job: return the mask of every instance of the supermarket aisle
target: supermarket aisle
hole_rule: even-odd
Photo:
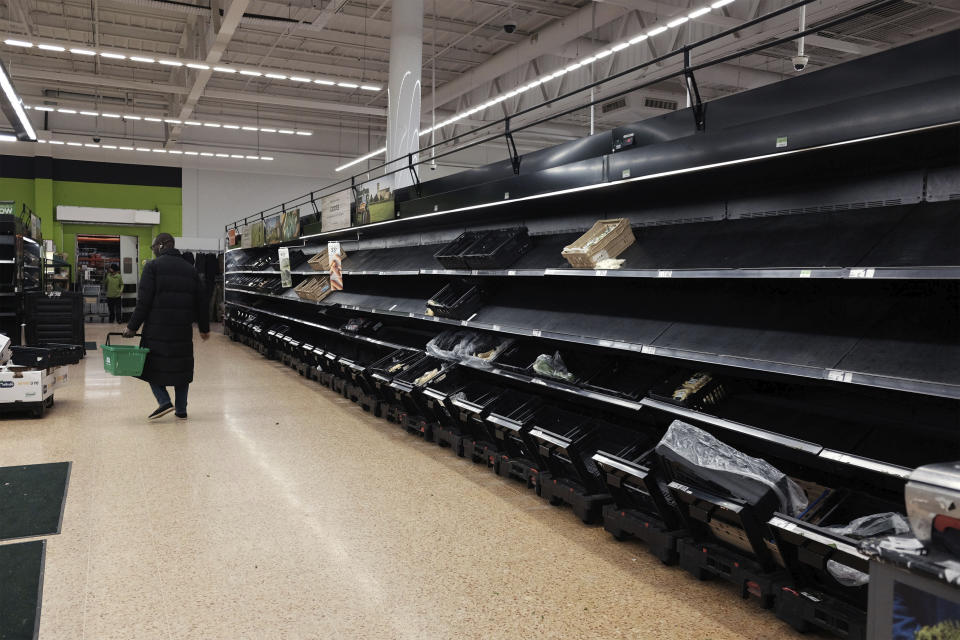
[[[188,424],[177,423],[171,415],[153,424],[144,420],[155,404],[145,382],[104,375],[100,353],[90,353],[44,420],[10,419],[0,421],[0,466],[68,460],[74,461],[61,535],[48,538],[40,639],[303,639],[604,638],[765,639],[795,637],[787,626],[719,583],[698,583],[680,570],[663,566],[636,543],[617,543],[599,527],[585,527],[570,512],[550,507],[535,495],[441,449],[418,440],[249,349],[217,335],[198,345],[198,381],[192,386]],[[100,341],[106,328],[88,325],[88,339]]]

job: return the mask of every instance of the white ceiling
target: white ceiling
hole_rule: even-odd
[[[41,135],[86,141],[95,136],[114,145],[151,145],[175,150],[208,149],[235,154],[275,157],[285,168],[315,162],[325,167],[383,146],[392,0],[185,0],[8,0],[0,9],[0,34],[12,38],[159,58],[166,57],[321,78],[326,77],[382,87],[376,91],[231,74],[0,45],[0,54],[26,104],[92,111],[251,126],[308,130],[314,135],[306,136],[30,111]],[[424,0],[423,122],[430,125],[435,76],[438,121],[565,66],[604,45],[622,41],[702,5],[699,0],[615,0],[593,3],[580,0]],[[622,70],[788,4],[782,0],[737,0],[731,4],[465,119],[442,134],[459,133]],[[809,71],[960,26],[960,0],[902,0],[892,5],[808,39]],[[790,59],[796,48],[791,43],[702,72],[697,79],[706,100],[793,75]],[[672,80],[631,94],[622,108],[594,112],[597,130],[661,113],[687,100],[680,83]],[[696,54],[699,60],[739,50],[797,30],[797,14],[790,13],[711,44]],[[549,145],[589,133],[589,112],[583,109],[519,137],[523,150]],[[861,0],[823,0],[807,6],[809,26],[861,7]],[[503,144],[457,159],[463,165],[503,158]],[[636,73],[601,88],[598,98],[637,81]],[[677,70],[678,64],[669,61],[646,74],[651,77]],[[116,151],[118,161],[139,161],[136,153]],[[509,20],[519,25],[510,35],[501,26]],[[302,175],[317,175],[311,166]]]

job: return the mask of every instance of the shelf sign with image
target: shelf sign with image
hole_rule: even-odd
[[[240,244],[241,248],[247,249],[252,247],[252,231],[250,225],[244,225],[240,227],[239,236],[240,234]]]
[[[347,189],[322,198],[320,199],[321,219],[321,228],[323,232],[332,231],[349,227],[351,223],[351,191]]]
[[[265,245],[265,233],[264,222],[263,220],[252,223],[249,227],[251,237],[250,242],[250,247],[259,247]]]
[[[391,187],[378,181],[371,181],[361,186],[359,190],[354,222],[357,226],[390,220],[395,217],[395,204],[394,195]]]
[[[230,229],[228,232],[228,246],[232,247],[236,246],[237,229]]]
[[[265,244],[269,245],[278,243],[282,241],[281,230],[281,218],[280,214],[264,220],[265,238]]]
[[[281,220],[281,238],[284,242],[297,239],[300,235],[300,211],[298,207],[297,209],[287,210],[282,213]]]
[[[342,265],[342,254],[340,242],[328,242],[328,253],[331,289],[335,291],[343,290]]]
[[[278,250],[278,259],[281,279],[281,283],[284,288],[288,288],[292,286],[292,280],[289,253],[289,247],[280,247]]]

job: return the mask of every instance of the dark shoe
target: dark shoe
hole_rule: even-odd
[[[175,417],[180,420],[187,420],[188,416],[186,413],[181,414],[179,413],[175,413]]]
[[[169,413],[175,409],[171,403],[167,403],[160,406],[153,412],[148,416],[148,420],[154,420],[159,418]]]

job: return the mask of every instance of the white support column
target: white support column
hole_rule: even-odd
[[[406,165],[408,154],[418,151],[421,101],[421,78],[423,35],[423,0],[393,0],[392,11],[388,97],[387,150],[388,171]],[[405,170],[394,175],[394,189],[412,184],[412,176]]]

